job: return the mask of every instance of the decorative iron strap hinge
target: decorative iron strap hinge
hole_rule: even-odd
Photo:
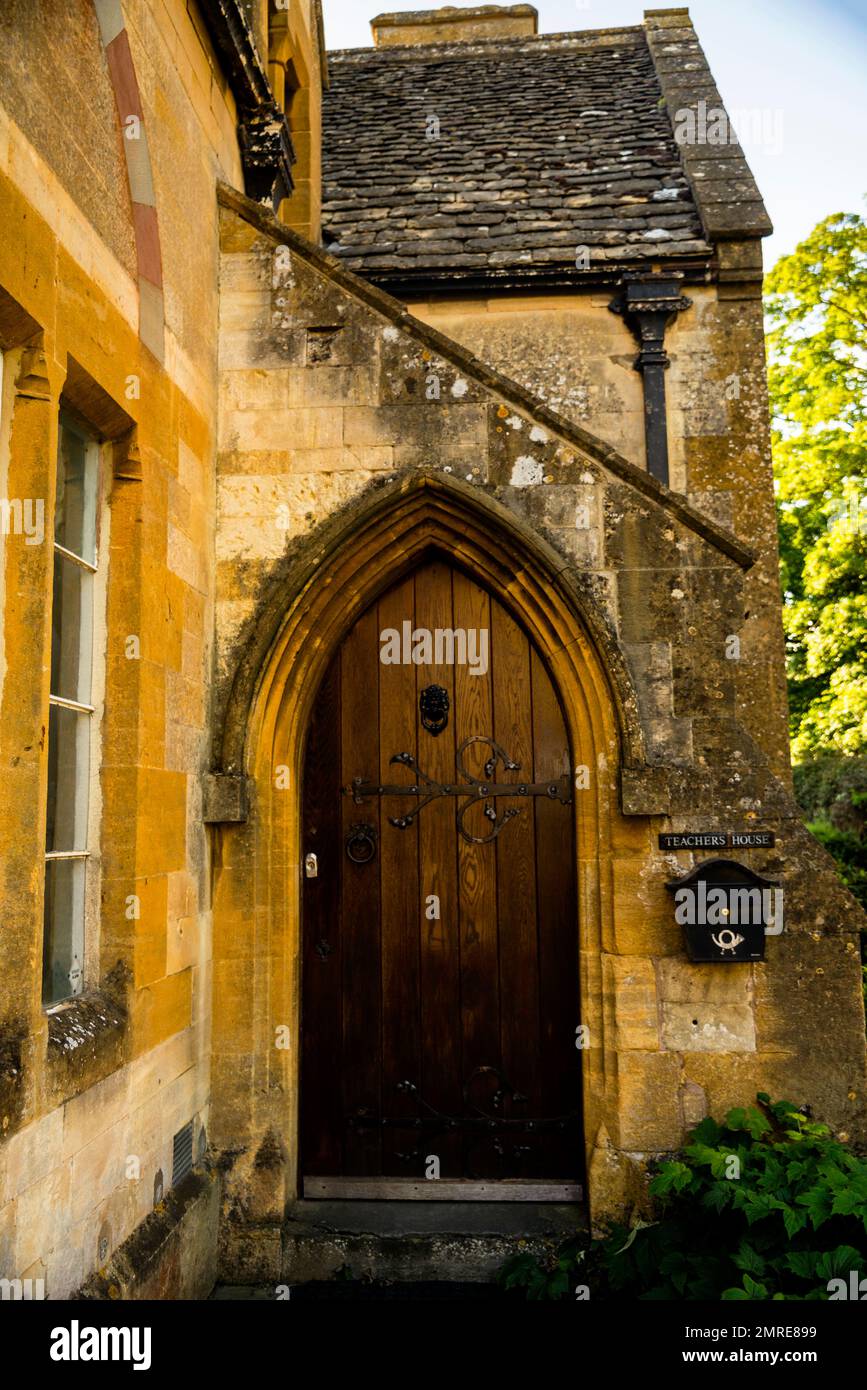
[[[499,761],[504,771],[520,771],[520,767],[493,739],[483,736],[471,736],[459,746],[456,757],[457,774],[469,784],[437,782],[422,771],[414,757],[408,753],[397,753],[389,759],[390,764],[401,764],[411,769],[417,779],[411,784],[377,784],[357,775],[350,786],[342,789],[344,795],[352,795],[355,805],[362,805],[366,798],[399,796],[419,798],[416,808],[401,816],[387,818],[390,824],[399,829],[405,829],[412,825],[421,810],[431,802],[442,797],[467,798],[458,811],[458,828],[463,838],[470,843],[481,844],[489,843],[497,837],[508,820],[520,813],[517,808],[508,808],[499,816],[494,803],[497,797],[522,798],[541,796],[567,804],[572,804],[571,779],[567,773],[558,779],[531,783],[496,782],[492,780]],[[493,750],[484,765],[484,778],[477,778],[464,766],[463,755],[466,749],[476,743],[485,744]],[[493,826],[487,836],[472,835],[464,826],[464,819],[469,807],[484,802],[484,814]]]

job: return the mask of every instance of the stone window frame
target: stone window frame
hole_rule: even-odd
[[[91,575],[90,626],[88,646],[89,668],[89,700],[81,701],[49,692],[49,710],[66,709],[87,717],[86,753],[87,773],[76,772],[76,795],[86,796],[82,846],[53,852],[45,849],[45,913],[43,921],[43,1006],[48,1014],[64,1009],[85,992],[98,986],[101,868],[102,803],[100,778],[106,682],[106,648],[112,447],[101,430],[62,396],[58,416],[57,465],[59,469],[64,431],[77,436],[85,445],[93,472],[94,509],[92,561],[57,542],[55,535],[56,504],[50,519],[54,570],[60,557]],[[78,943],[81,955],[78,977],[69,992],[54,996],[47,983],[50,935],[48,928],[48,883],[49,865],[66,861],[83,862],[84,872],[79,901],[81,923]],[[51,758],[52,744],[50,723],[45,756]],[[51,652],[53,667],[54,635],[52,623]],[[48,812],[46,803],[46,836]]]
[[[11,428],[15,399],[15,382],[20,361],[20,351],[16,354],[0,341],[0,498],[8,501],[7,490]],[[0,526],[0,614],[5,612],[6,571],[5,556],[6,535]],[[5,619],[0,628],[0,694],[5,676]]]

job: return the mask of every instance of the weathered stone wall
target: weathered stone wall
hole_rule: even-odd
[[[4,7],[9,36],[0,65],[0,334],[5,369],[0,448],[4,496],[44,499],[47,539],[37,546],[14,534],[3,537],[0,861],[0,1277],[45,1278],[47,1298],[67,1297],[122,1244],[158,1199],[172,1184],[172,1136],[193,1119],[195,1154],[206,1141],[209,1102],[210,918],[207,841],[201,813],[201,774],[210,757],[207,724],[212,635],[217,288],[216,180],[240,180],[234,106],[195,7],[178,0],[122,8],[105,1],[96,14],[91,4]],[[85,995],[47,1012],[40,1001],[54,480],[61,399],[103,438],[102,572],[107,595],[94,658],[104,670],[92,767],[102,816],[91,854]]]
[[[638,351],[635,339],[623,319],[607,310],[614,294],[603,288],[592,294],[503,294],[486,298],[409,299],[406,306],[412,314],[461,343],[468,351],[519,383],[559,413],[584,425],[640,466],[646,466],[641,379],[633,366]]]
[[[71,196],[97,231],[109,250],[130,274],[135,274],[135,250],[131,208],[127,187],[122,136],[94,5],[88,0],[9,0],[0,11],[0,100],[8,117],[27,132],[27,138],[65,192]]]
[[[220,1186],[218,1174],[207,1167],[189,1175],[149,1212],[103,1267],[89,1278],[76,1294],[80,1299],[149,1301],[154,1300],[200,1300],[208,1297],[216,1282]]]
[[[864,1131],[865,1054],[855,907],[820,848],[805,831],[772,757],[778,750],[773,718],[756,694],[771,665],[761,643],[744,640],[734,659],[729,638],[745,631],[761,571],[733,536],[617,453],[503,378],[246,203],[225,192],[222,228],[217,617],[216,757],[228,774],[250,774],[250,822],[223,826],[215,908],[215,1070],[233,1084],[216,1092],[214,1126],[220,1144],[244,1135],[228,1190],[244,1191],[260,1144],[276,1121],[287,1134],[286,1187],[295,1183],[290,1121],[299,1081],[290,1061],[278,1067],[272,1042],[276,1024],[297,1024],[296,808],[274,811],[273,761],[294,758],[257,712],[269,662],[277,662],[281,619],[336,572],[341,549],[369,527],[372,507],[398,520],[403,499],[428,478],[453,495],[458,533],[462,509],[491,507],[491,553],[513,529],[552,548],[551,573],[568,585],[608,679],[611,702],[631,711],[620,730],[620,768],[600,762],[600,829],[582,863],[582,990],[600,1061],[589,1060],[585,1093],[591,1205],[599,1216],[633,1199],[644,1156],[675,1147],[690,1122],[764,1089],[812,1104],[841,1134]],[[657,834],[699,827],[776,830],[777,849],[745,851],[743,861],[785,885],[786,933],[769,941],[765,963],[723,970],[687,964],[665,882],[693,865],[691,854],[659,852]],[[260,988],[264,945],[249,928],[254,912],[272,922],[290,973],[267,994]],[[283,698],[303,710],[310,693],[283,676]],[[263,1076],[272,1076],[273,1107],[261,1102]],[[389,572],[383,532],[382,583]],[[578,835],[587,814],[578,798]],[[275,822],[280,841],[265,844]]]
[[[155,2],[132,6],[128,26],[131,55],[141,94],[153,174],[153,190],[159,228],[166,327],[173,339],[174,370],[194,397],[213,397],[213,329],[215,313],[215,256],[213,198],[215,177],[221,177],[238,187],[243,187],[237,136],[237,107],[195,4],[186,5],[183,0],[168,0],[167,5]]]

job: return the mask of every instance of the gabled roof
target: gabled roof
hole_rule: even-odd
[[[603,469],[661,508],[745,571],[755,563],[755,554],[732,533],[695,508],[685,497],[672,491],[582,426],[556,413],[530,391],[478,359],[457,342],[407,312],[403,305],[389,294],[345,268],[342,263],[281,223],[267,210],[228,185],[218,183],[218,203],[260,231],[278,245],[284,245],[309,266],[409,336],[435,356],[458,367],[462,374],[485,390],[493,398],[505,403],[550,434],[600,464]]]
[[[529,282],[573,284],[583,275],[607,278],[626,269],[662,262],[670,269],[707,266],[713,256],[701,184],[690,177],[673,128],[669,89],[680,107],[693,105],[703,94],[718,97],[686,11],[649,12],[644,26],[577,33],[336,51],[329,54],[330,88],[323,96],[323,236],[327,248],[352,268],[382,285],[402,289],[430,285]],[[705,149],[704,156],[726,156],[724,174],[742,181],[724,197],[754,203],[760,199],[738,145]],[[739,234],[738,217],[729,217],[728,237]],[[751,227],[743,235],[762,235],[771,225]],[[588,249],[576,266],[578,247]]]

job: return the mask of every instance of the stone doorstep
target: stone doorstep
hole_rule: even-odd
[[[290,1285],[326,1282],[342,1269],[350,1270],[355,1279],[384,1280],[403,1284],[446,1283],[457,1284],[493,1282],[504,1263],[519,1252],[548,1256],[559,1244],[586,1227],[586,1214],[581,1206],[528,1203],[331,1202],[302,1200],[293,1204],[283,1228],[282,1280]]]
[[[454,1301],[503,1299],[516,1296],[491,1283],[471,1282],[457,1283],[444,1280],[406,1283],[365,1282],[352,1280],[332,1280],[324,1282],[313,1282],[293,1286],[290,1296],[293,1304],[299,1300],[313,1301]],[[274,1290],[265,1286],[235,1285],[217,1285],[209,1298],[214,1301],[275,1301]]]

